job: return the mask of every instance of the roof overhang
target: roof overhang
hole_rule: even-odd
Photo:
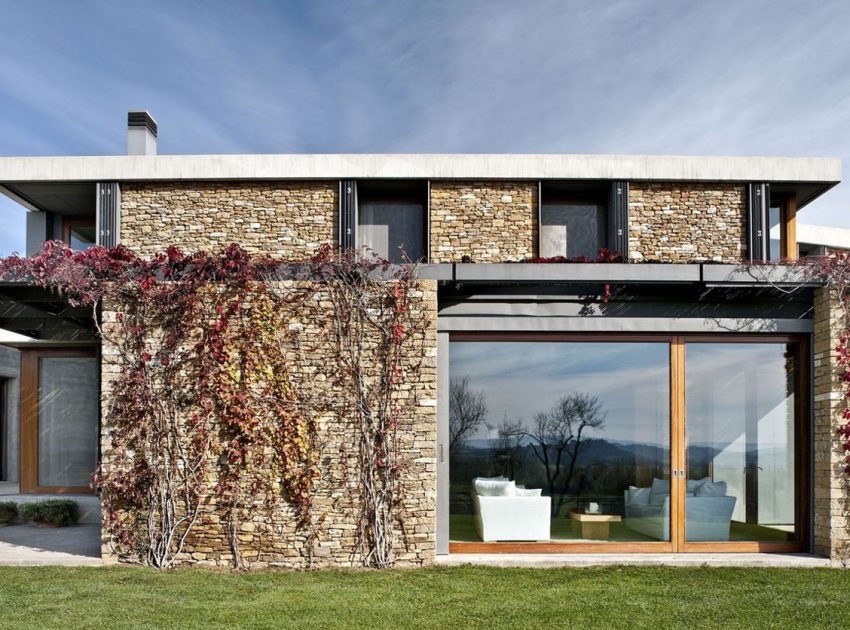
[[[472,179],[480,178],[513,179],[610,179],[688,181],[757,181],[837,183],[841,178],[841,163],[837,158],[610,155],[516,154],[295,154],[291,155],[186,155],[78,157],[0,157],[0,182],[55,181],[109,181],[284,179],[393,178]]]

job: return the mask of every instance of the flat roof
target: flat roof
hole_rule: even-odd
[[[850,250],[850,229],[808,224],[797,223],[796,230],[797,243],[822,246]],[[771,235],[773,238],[773,230]]]
[[[351,178],[484,179],[584,179],[688,181],[751,181],[813,183],[823,185],[821,192],[841,180],[841,161],[836,158],[797,157],[749,157],[617,155],[495,154],[294,154],[290,155],[191,155],[44,157],[0,157],[0,184],[30,182],[222,180],[332,179]]]

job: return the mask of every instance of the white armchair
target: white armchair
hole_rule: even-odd
[[[542,496],[514,496],[513,482],[504,481],[505,489],[496,489],[497,494],[479,495],[477,488],[473,487],[473,498],[476,528],[482,541],[537,541],[550,539],[551,509],[551,498]]]

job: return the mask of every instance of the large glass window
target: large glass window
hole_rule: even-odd
[[[795,539],[795,403],[797,356],[792,347],[782,343],[691,343],[686,346],[686,423],[688,476],[686,503],[686,540],[690,542],[705,541],[786,541]]]
[[[755,340],[728,337],[619,338],[585,341],[578,335],[538,335],[518,337],[507,334],[496,337],[452,336],[449,355],[449,537],[451,542],[669,542],[673,551],[695,543],[749,543],[752,551],[765,548],[761,543],[799,543],[805,536],[800,500],[806,485],[801,470],[800,434],[803,429],[800,380],[801,344],[774,336]]]
[[[455,340],[450,343],[450,539],[454,541],[670,541],[670,485],[669,344],[661,342],[476,341]]]

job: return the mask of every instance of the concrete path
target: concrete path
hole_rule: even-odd
[[[40,528],[28,523],[7,525],[0,527],[0,565],[29,566],[43,565],[62,566],[98,566],[102,564],[100,556],[100,525],[84,524],[61,528]]]
[[[543,568],[566,567],[587,567],[616,565],[627,566],[695,566],[738,567],[786,567],[807,568],[828,567],[832,566],[829,559],[809,554],[778,554],[756,553],[726,554],[705,554],[690,553],[686,554],[625,554],[621,555],[605,554],[453,554],[436,556],[436,565],[449,566],[474,565],[478,566]]]

